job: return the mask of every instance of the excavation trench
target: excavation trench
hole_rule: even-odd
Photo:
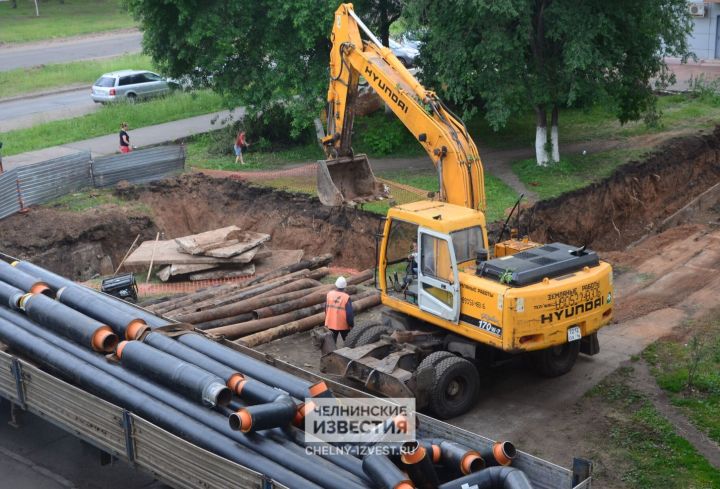
[[[359,269],[372,267],[375,256],[375,233],[379,230],[380,216],[355,209],[325,207],[316,198],[248,185],[238,180],[213,178],[200,174],[189,174],[142,186],[122,185],[113,191],[123,204],[102,206],[81,212],[72,212],[50,207],[33,208],[29,214],[12,216],[0,221],[0,250],[22,259],[29,259],[58,273],[79,280],[112,273],[137,234],[144,240],[154,239],[158,231],[167,239],[235,224],[244,229],[271,234],[271,247],[279,249],[303,249],[307,255],[333,254],[335,266]],[[544,242],[562,241],[574,244],[584,244],[601,251],[620,250],[655,230],[661,222],[720,180],[720,129],[711,134],[673,140],[642,161],[629,163],[607,178],[588,187],[536,204],[524,214],[521,231],[529,230],[533,239]],[[703,214],[703,219],[717,219],[717,211],[710,216]]]

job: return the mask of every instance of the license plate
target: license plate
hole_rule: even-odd
[[[576,326],[577,327],[573,327],[569,328],[567,332],[568,342],[578,341],[582,338],[581,331],[580,327]]]

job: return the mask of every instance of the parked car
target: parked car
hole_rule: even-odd
[[[126,101],[133,102],[139,99],[165,95],[175,88],[176,84],[172,83],[155,73],[144,70],[123,70],[104,74],[93,84],[91,96],[94,102],[101,103],[120,101]]]
[[[408,67],[413,67],[415,64],[415,59],[419,54],[419,50],[411,45],[407,44],[402,44],[390,38],[389,42],[389,46],[395,56],[402,62],[404,66]]]

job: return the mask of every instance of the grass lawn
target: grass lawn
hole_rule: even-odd
[[[113,189],[88,189],[69,194],[43,204],[43,206],[71,212],[82,212],[86,210],[104,205],[115,205],[119,206],[147,214],[151,214],[152,210],[145,204],[137,201],[131,202],[116,196]]]
[[[642,157],[649,149],[632,148],[634,149],[620,149],[584,155],[580,154],[570,155],[563,157],[560,162],[541,167],[537,165],[535,159],[523,160],[513,163],[512,168],[527,188],[536,192],[541,199],[551,198],[572,190],[583,187],[608,176],[618,167],[628,162]]]
[[[89,88],[98,77],[104,73],[122,69],[154,69],[150,57],[140,54],[129,54],[122,56],[98,60],[91,60],[60,64],[51,64],[28,68],[23,68],[4,72],[0,72],[0,99],[7,97],[36,92],[69,85],[86,84]]]
[[[673,338],[660,340],[649,347],[644,353],[644,357],[651,365],[659,385],[667,391],[674,405],[678,406],[695,425],[717,443],[720,442],[720,310],[705,318],[694,321],[684,326],[684,338]]]
[[[604,419],[610,427],[603,439],[598,441],[599,448],[609,453],[619,462],[611,470],[619,472],[617,476],[631,489],[707,489],[720,487],[720,471],[711,466],[685,439],[676,434],[671,424],[654,409],[651,402],[632,388],[629,377],[630,369],[626,367],[615,372],[588,393],[591,398],[603,403]]]
[[[17,8],[12,10],[10,1],[0,2],[0,44],[26,42],[47,39],[69,37],[79,35],[133,27],[135,24],[129,12],[125,9],[121,0],[65,0],[62,4],[58,1],[39,2],[40,17],[36,16],[34,1],[22,0],[17,0]]]
[[[121,121],[127,121],[132,129],[186,118],[219,110],[223,108],[220,96],[207,91],[184,93],[178,92],[166,97],[134,104],[126,103],[111,104],[104,106],[97,112],[76,118],[49,122],[37,125],[30,128],[1,133],[0,138],[4,143],[3,154],[8,156],[29,151],[110,134],[117,132]]]

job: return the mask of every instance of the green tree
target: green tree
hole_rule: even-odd
[[[665,56],[687,57],[687,36],[692,29],[686,0],[481,0],[414,0],[408,15],[420,29],[425,42],[421,49],[421,61],[424,80],[438,88],[442,95],[469,115],[482,106],[485,116],[495,130],[504,126],[511,115],[533,110],[536,115],[536,159],[540,166],[559,159],[558,129],[560,108],[592,103],[610,103],[622,123],[656,113],[652,86],[663,86],[673,79],[663,60]],[[547,133],[548,113],[551,121],[551,133]]]
[[[223,95],[229,106],[245,105],[252,114],[280,104],[291,115],[295,134],[310,126],[324,104],[328,83],[329,39],[334,13],[340,3],[336,0],[292,0],[279,2],[272,0],[170,0],[159,2],[152,0],[126,0],[144,33],[143,46],[166,75],[174,77],[189,76],[197,83],[205,83]],[[369,25],[389,31],[389,26],[399,13],[402,2],[398,0],[361,0],[355,4],[359,16],[370,19]]]

